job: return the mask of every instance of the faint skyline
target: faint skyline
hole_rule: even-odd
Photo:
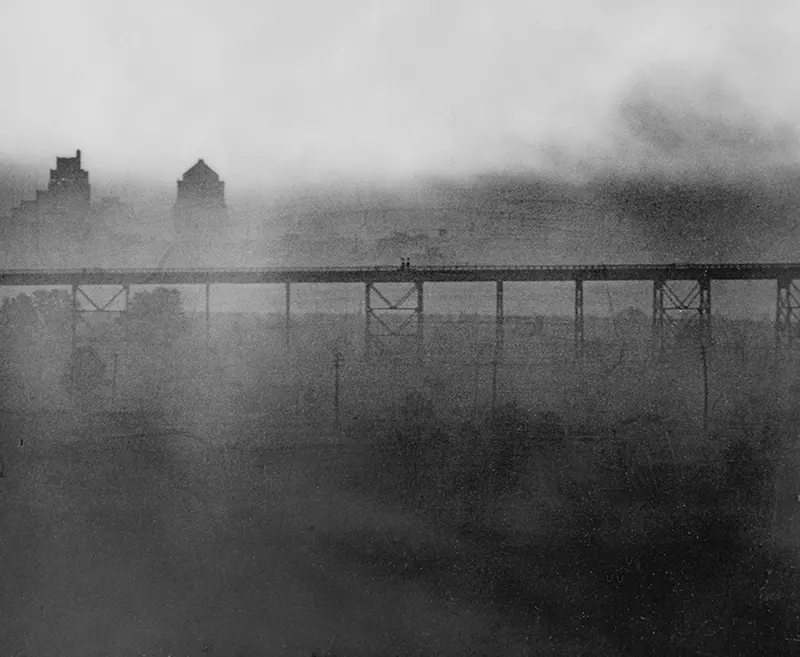
[[[508,0],[328,2],[317,0],[213,3],[205,1],[147,0],[131,3],[79,0],[72,2],[6,0],[0,6],[0,88],[8,101],[0,106],[0,138],[6,158],[39,161],[81,147],[95,178],[132,178],[169,185],[186,164],[203,156],[239,188],[327,178],[397,178],[435,174],[458,176],[485,170],[557,169],[564,175],[584,175],[598,170],[732,168],[794,162],[800,83],[791,66],[800,53],[792,28],[800,12],[791,2],[656,2],[567,0],[547,3]],[[762,148],[740,148],[737,140],[756,137]]]

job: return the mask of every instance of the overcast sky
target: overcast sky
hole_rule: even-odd
[[[796,73],[800,44],[795,37],[800,10],[795,2],[588,0],[531,1],[527,0],[227,0],[223,2],[164,0],[0,0],[0,149],[8,157],[41,161],[82,148],[93,175],[138,175],[173,184],[176,176],[201,156],[236,185],[327,175],[375,177],[547,166],[554,159],[568,173],[577,159],[633,167],[643,157],[638,140],[650,148],[653,126],[653,116],[631,119],[624,106],[632,99],[651,98],[654,77],[660,100],[682,117],[693,102],[714,103],[713,79],[736,114],[731,121],[763,126],[767,147],[790,137],[800,111],[800,77]],[[658,157],[676,150],[664,149],[660,135],[654,140]],[[677,158],[689,161],[699,156],[682,148]],[[637,139],[634,148],[626,141],[632,132]]]

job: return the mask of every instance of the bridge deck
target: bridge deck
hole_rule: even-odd
[[[697,280],[703,278],[714,280],[755,280],[800,279],[800,263],[736,263],[732,264],[645,264],[537,266],[442,266],[418,267],[402,270],[398,267],[242,268],[216,269],[120,269],[0,270],[0,286],[114,285],[254,284],[299,283],[356,283],[379,282],[490,282],[603,281]]]

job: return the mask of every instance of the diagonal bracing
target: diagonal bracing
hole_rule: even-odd
[[[776,318],[775,325],[776,344],[780,346],[791,346],[797,343],[800,314],[800,290],[794,280],[785,278],[778,278],[777,285]]]
[[[127,340],[128,326],[128,314],[130,295],[130,287],[127,283],[120,285],[118,290],[105,303],[96,301],[86,289],[79,284],[73,284],[71,294],[71,356],[73,364],[70,380],[72,394],[76,393],[76,375],[75,364],[79,352],[78,335],[78,326],[86,313],[111,313],[120,314],[123,318],[125,334]],[[120,309],[114,305],[120,297],[124,299],[124,303]],[[114,395],[116,395],[116,355],[114,365],[115,369],[114,378]],[[82,307],[81,300],[85,300],[90,307]]]
[[[422,362],[424,346],[423,337],[423,285],[421,280],[413,283],[397,301],[392,301],[389,297],[389,292],[385,293],[372,282],[366,283],[365,296],[365,355],[367,362],[373,362],[378,354],[380,343],[391,338],[400,338],[414,343],[417,359]],[[406,348],[407,344],[401,341],[401,347]],[[413,305],[408,302],[413,301]]]
[[[711,298],[710,281],[706,276],[692,282],[690,290],[682,295],[674,286],[675,282],[657,278],[653,284],[653,316],[652,320],[653,344],[655,354],[661,356],[671,349],[680,333],[693,323],[697,325],[700,338],[707,344],[710,338],[711,324]]]

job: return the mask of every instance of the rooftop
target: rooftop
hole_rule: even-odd
[[[205,163],[202,158],[183,174],[183,181],[200,182],[219,182],[219,175]]]

